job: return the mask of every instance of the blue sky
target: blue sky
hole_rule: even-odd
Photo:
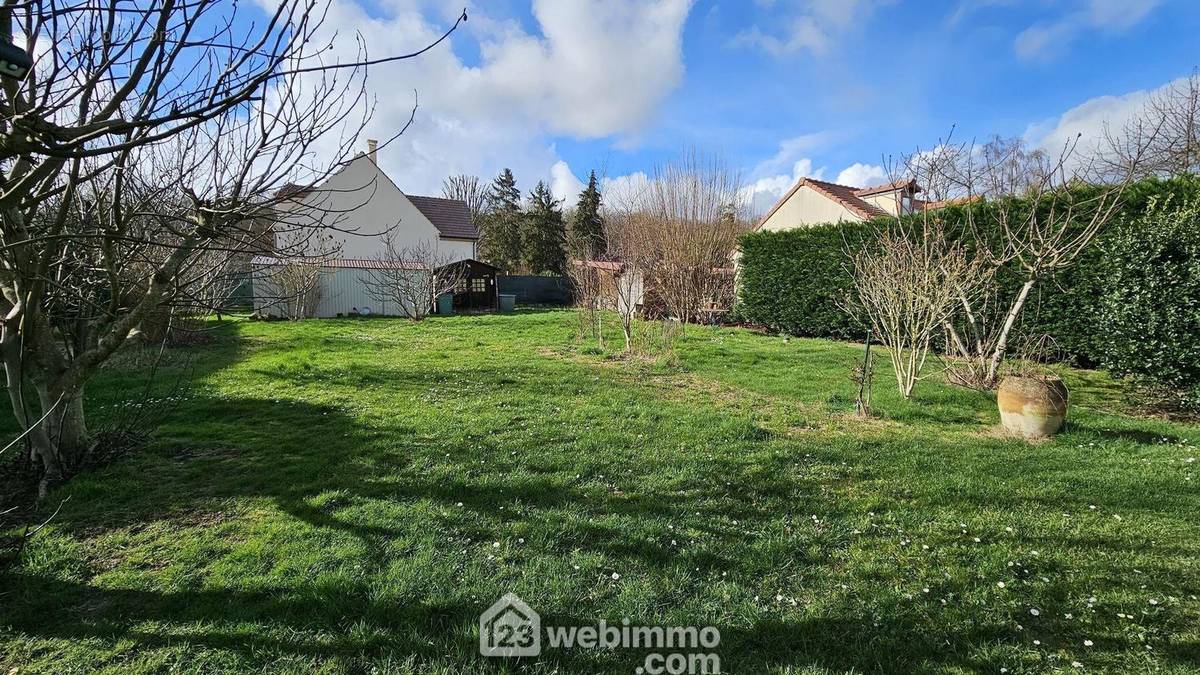
[[[1075,132],[1096,135],[1106,119],[1118,122],[1135,111],[1144,93],[1190,73],[1200,62],[1200,2],[1193,0],[695,0],[609,0],[605,2],[492,0],[467,4],[471,19],[443,52],[369,77],[380,104],[370,133],[381,136],[407,114],[415,88],[422,103],[409,137],[387,149],[382,165],[409,192],[435,192],[445,174],[468,171],[489,178],[503,166],[512,166],[523,189],[544,178],[564,197],[595,167],[616,186],[691,146],[722,155],[757,189],[756,204],[767,204],[802,174],[861,184],[878,177],[883,157],[932,146],[955,125],[958,140],[1001,134],[1048,146]],[[416,45],[452,19],[463,2],[376,0],[369,5],[340,0],[333,19],[344,29],[362,31],[375,55]]]

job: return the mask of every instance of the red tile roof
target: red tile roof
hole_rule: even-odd
[[[406,195],[410,201],[437,229],[442,237],[469,239],[479,239],[478,231],[472,223],[469,210],[465,201],[433,197],[410,195]]]
[[[856,189],[853,194],[860,197],[883,193],[896,191],[907,188],[915,193],[922,191],[914,179],[899,179],[888,183]]]
[[[759,227],[768,219],[802,187],[806,185],[819,193],[836,202],[864,220],[893,215],[885,210],[861,198],[861,196],[897,189],[911,183],[916,188],[915,181],[896,181],[885,186],[875,186],[868,188],[857,188],[805,177],[800,180],[760,219],[757,227]]]
[[[983,199],[981,195],[976,195],[969,197],[962,197],[931,201],[918,200],[914,200],[914,207],[925,210],[935,210],[954,205],[963,204]]]

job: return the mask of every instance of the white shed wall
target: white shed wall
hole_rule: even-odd
[[[321,294],[315,312],[316,318],[331,318],[341,314],[348,317],[354,309],[360,312],[365,308],[369,308],[372,315],[405,316],[403,308],[393,301],[381,301],[368,292],[369,273],[366,269],[350,268],[322,269],[321,284]],[[256,271],[253,278],[254,310],[260,313],[275,316],[283,316],[287,314],[286,300],[279,300],[280,293],[271,279],[268,269]],[[413,271],[412,274],[428,274],[422,271]]]

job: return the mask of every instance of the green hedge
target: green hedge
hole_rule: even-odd
[[[744,235],[740,240],[741,251],[737,313],[743,320],[779,331],[801,336],[843,339],[862,336],[863,330],[839,306],[839,301],[851,291],[852,281],[847,265],[847,246],[858,246],[870,228],[862,223],[822,225],[780,232],[757,232]]]
[[[873,224],[858,223],[822,225],[782,232],[756,232],[743,235],[738,314],[743,320],[795,335],[841,339],[861,337],[863,329],[855,325],[840,308],[838,300],[852,291],[846,251],[859,246],[871,230],[888,222]],[[1188,176],[1166,180],[1148,179],[1132,185],[1125,193],[1121,213],[1072,267],[1038,283],[1024,311],[1017,332],[1029,335],[1047,334],[1053,337],[1064,358],[1079,365],[1104,365],[1118,372],[1134,372],[1121,367],[1103,343],[1112,328],[1103,324],[1099,301],[1112,291],[1113,271],[1122,264],[1112,258],[1118,254],[1111,243],[1118,238],[1136,241],[1139,228],[1149,227],[1141,217],[1153,202],[1171,199],[1177,203],[1200,196],[1200,177]],[[971,205],[976,227],[995,244],[1000,230],[990,205]],[[962,236],[966,228],[965,206],[955,206],[937,212],[952,237]],[[1001,269],[999,276],[1002,302],[1011,299],[1022,278],[1017,269]],[[1161,266],[1149,265],[1148,276],[1153,278]],[[1155,284],[1147,278],[1136,283]],[[1135,246],[1119,250],[1137,250]]]
[[[1179,394],[1181,407],[1200,408],[1200,194],[1186,199],[1166,198],[1152,202],[1142,216],[1117,225],[1100,247],[1105,283],[1099,299],[1099,322],[1103,332],[1097,336],[1096,348],[1102,364],[1117,375],[1128,375]]]

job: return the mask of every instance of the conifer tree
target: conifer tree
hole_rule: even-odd
[[[480,220],[480,255],[486,261],[508,274],[517,272],[522,262],[521,243],[522,216],[519,191],[511,169],[505,168],[493,181],[487,195],[486,209]]]
[[[586,188],[580,193],[572,224],[571,243],[572,254],[590,259],[596,258],[605,252],[607,247],[604,237],[603,222],[600,212],[601,197],[594,169],[590,174]]]
[[[565,222],[559,203],[544,182],[539,182],[529,196],[528,207],[522,220],[522,230],[521,245],[525,270],[531,273],[562,273],[566,264],[565,244],[566,237]]]

